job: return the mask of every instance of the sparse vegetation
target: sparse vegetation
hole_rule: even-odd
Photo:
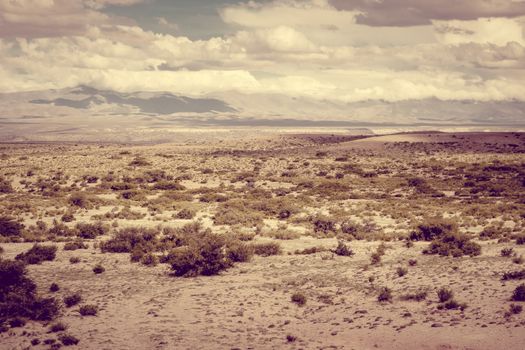
[[[27,251],[16,256],[15,259],[22,261],[28,264],[39,264],[45,261],[53,261],[56,256],[57,246],[53,245],[43,245],[35,244],[32,248]]]
[[[306,296],[302,293],[298,292],[296,293],[294,293],[291,297],[291,301],[296,304],[300,306],[302,306],[306,304],[307,300]]]

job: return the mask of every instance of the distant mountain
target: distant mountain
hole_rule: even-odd
[[[467,100],[445,101],[437,99],[409,100],[394,102],[379,100],[369,100],[349,103],[273,94],[245,94],[237,92],[227,92],[206,96],[195,97],[181,96],[166,92],[140,92],[126,93],[97,89],[86,86],[79,86],[74,88],[14,93],[0,93],[0,140],[106,140],[125,141],[148,140],[171,140],[174,133],[184,128],[276,128],[328,128],[343,130],[366,128],[372,130],[407,130],[447,128],[525,128],[525,102],[516,100],[483,102]]]
[[[197,99],[177,96],[169,93],[135,93],[127,94],[109,91],[98,90],[84,85],[69,91],[62,91],[64,96],[75,95],[69,98],[65,97],[61,97],[53,99],[36,99],[28,102],[35,104],[51,104],[55,106],[61,106],[79,109],[88,109],[97,105],[111,105],[128,106],[132,108],[136,108],[141,112],[162,115],[177,113],[204,113],[233,112],[237,111],[218,99]]]

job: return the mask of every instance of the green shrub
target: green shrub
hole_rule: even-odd
[[[280,244],[275,242],[270,242],[266,243],[252,243],[253,251],[255,255],[259,255],[265,257],[275,255],[279,255],[283,252],[282,251]]]
[[[54,293],[60,290],[60,288],[58,284],[56,283],[52,283],[50,286],[49,291]]]
[[[14,259],[22,261],[28,264],[39,264],[44,261],[50,261],[54,260],[56,256],[57,246],[55,245],[48,245],[48,246],[36,244],[30,249],[24,253],[18,254]]]
[[[0,236],[7,237],[16,237],[20,236],[24,227],[24,225],[19,223],[11,218],[4,216],[0,216]]]
[[[45,298],[39,297],[36,293],[36,286],[34,282],[27,277],[26,265],[20,261],[6,260],[0,259],[0,290],[0,320],[17,317],[23,317],[38,321],[49,321],[54,319],[58,314],[60,309],[58,303],[55,298]]]
[[[523,235],[518,235],[516,238],[516,243],[517,245],[521,245],[525,244],[525,234],[521,234]]]

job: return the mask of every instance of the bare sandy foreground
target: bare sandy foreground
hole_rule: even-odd
[[[455,134],[415,133],[359,138],[338,135],[232,138],[207,143],[207,139],[173,145],[23,144],[1,145],[0,175],[14,190],[0,195],[0,216],[13,216],[27,227],[18,244],[3,240],[1,259],[11,259],[34,246],[30,238],[58,246],[55,260],[26,266],[41,295],[54,296],[61,302],[66,295],[79,291],[83,303],[99,306],[97,316],[80,316],[79,305],[63,309],[59,319],[80,342],[75,346],[60,346],[56,333],[49,333],[50,323],[27,322],[27,326],[0,333],[0,349],[197,349],[420,349],[519,350],[525,348],[525,312],[508,313],[512,304],[525,305],[510,298],[523,279],[502,280],[503,273],[524,270],[525,245],[516,242],[525,232],[524,173],[525,133],[459,133]],[[248,232],[255,237],[252,243],[273,242],[280,244],[283,253],[267,257],[256,255],[249,262],[240,262],[212,277],[173,277],[168,263],[151,266],[131,262],[129,253],[102,253],[99,245],[124,227],[179,227],[197,220],[218,235]],[[421,254],[430,242],[408,241],[408,236],[417,225],[436,215],[456,222],[459,233],[481,245],[481,255],[457,257]],[[64,250],[65,242],[78,240],[75,224],[100,222],[108,229],[106,233],[93,239],[83,239],[89,249]],[[443,309],[436,291],[445,287],[453,291],[455,300],[467,308]],[[34,227],[39,219],[50,229],[54,219],[73,230],[71,235],[52,235]],[[356,253],[352,257],[333,254],[340,238]],[[294,209],[282,217],[264,206],[268,202]],[[318,233],[314,222],[322,217],[335,225]],[[370,261],[380,244],[386,245],[385,253],[377,264]],[[392,300],[380,302],[378,296],[383,287],[391,288]],[[73,195],[85,194],[86,206],[72,204]],[[306,304],[299,305],[291,299],[298,292],[306,297]],[[321,246],[326,250],[304,255],[295,252]],[[421,301],[405,299],[421,291],[428,293]],[[356,231],[342,233],[343,224],[351,222]],[[194,211],[192,219],[177,216],[184,210]],[[119,187],[126,183],[133,184],[128,196]],[[144,181],[150,175],[166,177],[161,181]],[[166,190],[161,187],[174,182],[182,188]],[[92,271],[98,263],[106,269],[99,275]],[[53,282],[61,287],[55,294],[48,290]],[[512,255],[502,256],[503,248],[512,248]],[[55,339],[55,347],[45,343],[46,339]],[[70,263],[72,257],[79,257],[79,263]],[[73,221],[63,219],[71,214]]]
[[[31,267],[31,275],[41,287],[56,282],[62,286],[61,293],[80,290],[85,299],[101,308],[98,317],[81,317],[75,308],[66,311],[62,318],[82,341],[77,347],[83,349],[379,349],[521,349],[525,341],[525,319],[521,314],[508,319],[502,315],[502,309],[512,292],[513,283],[502,283],[494,274],[507,266],[498,255],[502,245],[486,243],[483,256],[475,258],[449,259],[420,255],[420,247],[406,249],[399,243],[391,243],[381,266],[368,268],[369,255],[378,244],[370,242],[354,242],[353,246],[356,256],[340,257],[326,253],[304,256],[287,255],[264,258],[256,257],[253,262],[241,264],[215,277],[172,278],[164,265],[150,268],[130,263],[127,254],[102,254],[93,250],[60,253],[55,261]],[[35,322],[27,330],[1,336],[1,349],[25,349],[36,334],[44,338],[46,329]],[[448,286],[455,292],[458,300],[469,303],[465,311],[437,310],[437,287]],[[398,300],[401,294],[418,290],[423,286],[430,287],[429,297],[423,302]],[[377,303],[375,285],[388,286],[393,290],[394,300],[390,303]],[[418,263],[403,277],[397,277],[394,268],[410,259],[417,259]],[[312,245],[311,238],[285,242],[285,252]],[[302,290],[308,298],[305,306],[298,306],[290,301],[291,293]],[[29,248],[29,244],[6,245],[6,258]],[[107,269],[101,276],[93,274],[92,267],[101,262]],[[81,257],[83,263],[71,265],[68,261],[73,254]],[[298,338],[295,342],[286,341],[288,334]],[[336,243],[323,239],[322,245],[331,246]]]

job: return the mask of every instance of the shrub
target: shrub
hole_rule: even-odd
[[[65,214],[61,217],[61,221],[66,222],[71,222],[75,220],[75,218],[73,214],[71,213],[67,213]]]
[[[82,208],[87,208],[90,204],[90,200],[86,194],[81,192],[77,192],[70,195],[69,199],[69,203],[73,206],[79,207]]]
[[[371,254],[371,264],[374,265],[379,264],[381,261],[383,255],[385,255],[386,247],[387,246],[383,243],[381,243],[377,248],[375,252]]]
[[[129,227],[118,231],[112,238],[100,244],[100,248],[103,253],[109,252],[114,253],[127,253],[132,251],[135,247],[140,246],[142,250],[154,249],[153,248],[157,241],[157,230],[135,227]]]
[[[15,317],[9,320],[9,324],[11,328],[16,328],[23,327],[25,326],[27,322],[24,318],[20,317]]]
[[[508,257],[512,256],[514,252],[513,248],[509,247],[511,248],[505,248],[501,249],[501,251],[500,253],[502,257]]]
[[[13,189],[10,181],[1,177],[0,178],[0,193],[9,193],[13,192]]]
[[[427,291],[418,291],[420,292],[413,293],[409,293],[402,296],[401,297],[402,300],[409,301],[421,301],[425,300],[428,294]]]
[[[411,240],[418,241],[424,240],[425,241],[431,241],[442,237],[442,236],[457,232],[457,225],[453,222],[437,217],[427,219],[424,223],[418,225],[416,231],[411,232],[410,237]]]
[[[44,246],[44,245],[35,244],[32,248],[27,251],[16,256],[15,259],[22,261],[28,264],[39,264],[44,261],[50,261],[54,260],[56,256],[57,246],[55,245]]]
[[[255,210],[246,208],[248,206],[243,201],[233,200],[221,204],[218,208],[213,218],[215,225],[234,225],[238,224],[247,227],[253,227],[258,225],[262,223],[263,219],[263,215]]]
[[[440,303],[443,303],[453,298],[453,293],[450,289],[443,287],[438,290],[437,293],[439,300]]]
[[[0,259],[0,298],[0,319],[4,319],[16,317],[23,317],[39,321],[49,321],[55,318],[59,312],[59,306],[55,298],[41,298],[36,293],[36,286],[32,280],[27,277],[26,265],[22,261],[4,260]]]
[[[280,255],[282,252],[280,244],[276,242],[270,242],[266,243],[253,243],[252,245],[254,254],[257,255],[263,256],[265,257],[275,255]]]
[[[380,302],[390,302],[392,299],[392,290],[386,287],[382,287],[384,288],[381,288],[378,296],[377,299]]]
[[[63,300],[65,305],[69,308],[75,305],[76,305],[82,301],[82,297],[81,297],[80,293],[76,292],[77,293],[70,294],[66,296],[65,296]]]
[[[514,301],[518,301],[522,302],[525,301],[525,284],[522,284],[517,287],[516,287],[514,291],[511,299]]]
[[[79,310],[80,315],[85,316],[96,316],[98,312],[98,307],[95,305],[84,305],[80,307]]]
[[[225,250],[225,241],[224,237],[204,231],[199,233],[199,237],[191,241],[189,245],[176,248],[169,254],[168,260],[175,276],[190,277],[201,275],[209,276],[217,274],[222,270],[226,269],[231,266],[231,261],[229,260]]]
[[[306,296],[302,293],[298,292],[299,293],[294,293],[291,297],[291,301],[300,306],[302,306],[306,304],[307,300]]]
[[[78,257],[71,257],[69,260],[71,264],[76,264],[80,262],[80,258]]]
[[[343,242],[342,241],[338,241],[338,245],[334,251],[333,249],[333,253],[340,256],[353,256],[354,254],[354,253],[350,247]]]
[[[467,305],[464,303],[460,303],[453,299],[449,299],[449,300],[443,303],[443,304],[437,307],[440,309],[453,310],[458,309],[462,310],[466,309]]]
[[[402,267],[397,267],[396,272],[400,278],[401,277],[402,277],[406,275],[408,271],[406,268]]]
[[[330,232],[336,233],[336,224],[334,220],[330,218],[323,216],[319,216],[313,219],[314,233],[318,233],[326,234]]]
[[[146,253],[148,254],[144,254],[140,260],[141,264],[145,265],[146,266],[155,266],[158,264],[159,260],[157,256],[155,254],[151,253]]]
[[[518,235],[516,238],[516,243],[517,245],[521,245],[525,244],[525,234],[521,234],[523,235]]]
[[[101,236],[107,233],[108,232],[108,228],[106,226],[99,222],[91,224],[92,223],[78,223],[75,227],[77,231],[77,236],[84,239],[94,239],[99,236]]]
[[[25,226],[21,224],[11,218],[4,216],[0,216],[0,236],[7,237],[15,237],[20,236],[24,227]]]
[[[512,314],[517,314],[521,313],[523,309],[522,305],[512,304],[510,304],[509,308],[509,312]]]
[[[228,250],[227,257],[233,262],[246,262],[250,261],[254,253],[254,249],[252,245],[239,241],[234,241],[229,243],[228,244]]]
[[[328,250],[324,247],[320,246],[313,246],[315,247],[306,248],[302,250],[296,250],[294,253],[294,254],[299,255],[307,255],[314,254],[320,252],[324,252]]]
[[[64,248],[62,248],[66,251],[71,251],[79,249],[87,249],[88,247],[84,242],[80,240],[78,240],[74,241],[65,243]]]
[[[56,283],[52,283],[49,288],[50,292],[54,292],[52,293],[59,291],[60,289],[59,285]]]
[[[100,274],[104,272],[105,272],[105,268],[100,264],[98,264],[93,268],[93,272],[96,274]]]
[[[145,158],[137,156],[129,163],[129,166],[148,166],[152,164],[145,159]]]
[[[417,260],[415,259],[409,259],[408,261],[408,265],[411,266],[416,266],[417,264]]]
[[[62,334],[64,335],[60,335],[58,339],[59,339],[64,346],[68,346],[77,345],[80,341],[80,340],[73,336],[68,334]]]
[[[462,257],[463,255],[476,256],[481,254],[481,246],[474,242],[470,241],[468,236],[456,233],[457,234],[448,234],[442,237],[431,242],[428,248],[423,251],[424,254],[438,254],[444,256]]]
[[[191,210],[187,208],[184,208],[177,213],[176,216],[177,219],[192,219],[195,217],[196,213],[194,210]]]
[[[50,325],[49,330],[52,333],[56,333],[64,331],[67,329],[67,325],[61,322],[57,322]]]
[[[179,191],[187,189],[183,185],[177,182],[167,181],[160,181],[156,183],[155,183],[153,187],[153,189],[158,190],[175,190]]]
[[[510,280],[521,279],[525,279],[525,270],[521,270],[519,271],[505,272],[502,277],[502,280]]]

